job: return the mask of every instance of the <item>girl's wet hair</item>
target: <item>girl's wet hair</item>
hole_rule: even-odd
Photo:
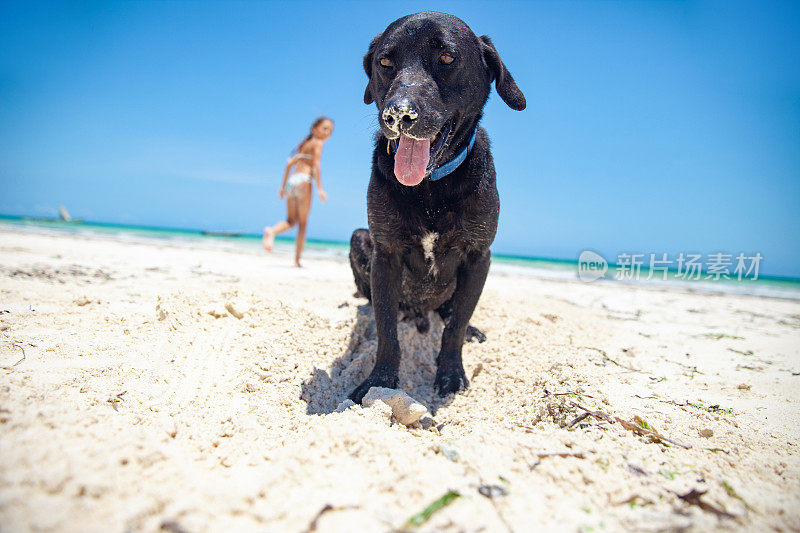
[[[306,137],[301,141],[291,153],[290,156],[293,156],[298,153],[304,144],[313,137],[313,129],[320,125],[323,121],[330,121],[333,125],[333,120],[326,116],[319,116],[312,124],[310,130]]]

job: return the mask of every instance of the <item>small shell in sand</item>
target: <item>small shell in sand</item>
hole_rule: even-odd
[[[407,426],[409,426],[419,421],[422,417],[428,413],[427,408],[402,391],[394,389],[379,387],[372,387],[363,398],[362,403],[363,407],[370,407],[377,401],[381,401],[391,407],[392,411],[392,416],[399,422]]]

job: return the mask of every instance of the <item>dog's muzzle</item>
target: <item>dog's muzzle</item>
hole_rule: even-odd
[[[395,139],[401,133],[406,133],[409,129],[413,127],[419,116],[417,108],[408,99],[402,99],[388,103],[385,107],[381,116],[385,126],[394,133],[396,134]]]

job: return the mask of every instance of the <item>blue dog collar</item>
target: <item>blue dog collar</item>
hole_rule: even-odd
[[[474,144],[477,132],[477,125],[469,140],[468,145],[451,160],[444,164],[431,170],[429,179],[432,181],[436,181],[452,173],[463,163]],[[390,140],[389,143],[393,151],[397,150],[397,140]]]

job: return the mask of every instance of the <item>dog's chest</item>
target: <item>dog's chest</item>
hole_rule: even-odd
[[[409,256],[409,266],[413,272],[422,277],[443,280],[452,276],[452,271],[459,261],[461,256],[458,252],[461,248],[458,243],[456,232],[452,230],[443,232],[432,229],[426,229],[414,236]]]
[[[439,233],[431,231],[422,235],[420,239],[420,244],[422,248],[423,256],[428,269],[428,273],[435,276],[438,272],[438,268],[436,262],[435,248],[436,242],[439,237]]]

